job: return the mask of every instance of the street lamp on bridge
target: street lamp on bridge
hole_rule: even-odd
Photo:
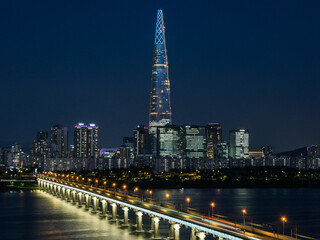
[[[214,211],[215,203],[213,202],[212,201],[210,205],[212,209],[212,218],[214,214]]]
[[[246,209],[244,209],[242,210],[243,218],[243,225],[244,235],[245,233],[245,216],[247,213]]]
[[[283,236],[284,234],[284,226],[286,222],[287,224],[287,218],[283,216],[282,218],[281,216],[281,220],[283,224]]]
[[[186,199],[188,206],[188,208],[191,200],[188,196]]]

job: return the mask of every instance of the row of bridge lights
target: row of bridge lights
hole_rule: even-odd
[[[245,234],[245,215],[247,214],[247,210],[242,208],[243,222],[244,229],[243,230]],[[284,235],[285,223],[287,223],[287,219],[284,215],[281,219],[283,227],[283,233]],[[214,215],[214,211],[215,203],[213,202],[210,203],[212,214],[213,217]],[[187,197],[186,200],[189,208],[191,200],[190,198],[191,197]],[[123,190],[127,192],[127,186],[125,183],[122,187]],[[61,174],[61,177],[65,177],[69,178],[70,177],[69,174],[65,175],[66,174]],[[114,188],[114,191],[116,191],[116,183],[112,183],[112,187]],[[103,181],[104,189],[106,189],[107,181]],[[166,199],[168,199],[170,198],[170,194],[168,193],[165,194]],[[138,192],[140,188],[136,187],[134,188],[134,192]],[[151,195],[152,198],[152,190],[147,190],[147,193]],[[96,186],[99,182],[99,179],[95,179]],[[88,178],[88,182],[90,183],[92,182],[92,178]],[[77,176],[75,179],[78,181],[80,178]],[[84,176],[81,180],[84,182],[85,180]],[[71,176],[71,179],[74,179],[74,177],[75,176]],[[47,174],[47,172],[43,172],[46,174]],[[57,176],[57,174],[54,175]]]

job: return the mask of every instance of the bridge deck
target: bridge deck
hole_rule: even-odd
[[[139,198],[133,196],[121,194],[114,191],[106,190],[89,186],[82,184],[70,182],[63,179],[45,178],[40,179],[63,186],[69,187],[75,190],[81,191],[84,193],[88,193],[101,198],[106,198],[106,200],[114,202],[121,205],[126,206],[132,209],[140,211],[150,215],[155,215],[163,219],[176,222],[187,227],[199,229],[204,232],[225,238],[237,240],[240,239],[256,239],[269,240],[274,239],[291,240],[296,239],[283,235],[279,235],[249,226],[245,226],[246,230],[245,235],[243,232],[243,225],[235,224],[226,220],[214,217],[215,218],[206,218],[198,212],[192,211],[183,211],[170,206],[161,204],[153,201],[145,200],[144,201]]]

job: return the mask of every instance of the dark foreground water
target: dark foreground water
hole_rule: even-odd
[[[85,211],[62,200],[40,191],[32,192],[0,192],[0,240],[13,239],[49,239],[129,239],[133,240],[151,238],[151,233],[136,235],[132,226],[128,230],[121,227],[121,223],[112,224],[105,219],[101,219],[97,216]],[[170,194],[169,202],[186,207],[186,197],[190,197],[191,201],[190,207],[198,209],[207,214],[211,208],[209,204],[214,201],[216,205],[214,212],[226,216],[231,220],[241,221],[241,209],[246,208],[248,213],[247,222],[253,218],[253,222],[266,223],[275,226],[280,223],[280,218],[283,214],[289,219],[286,228],[289,234],[291,226],[298,225],[298,233],[311,236],[320,240],[320,189],[182,189],[178,190],[157,190],[153,191],[153,197],[162,201],[168,201],[165,197],[166,192]],[[168,234],[168,225],[164,221],[160,226],[160,234],[165,238]],[[150,229],[150,218],[144,217],[144,229]],[[181,239],[188,239],[188,231],[183,229],[181,233]],[[134,217],[132,212],[130,218],[134,224]],[[117,211],[121,218],[121,210]]]

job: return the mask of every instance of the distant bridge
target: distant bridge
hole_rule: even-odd
[[[169,238],[176,240],[180,239],[180,228],[183,227],[190,229],[190,240],[203,240],[210,235],[220,240],[228,239],[233,240],[249,239],[254,240],[260,239],[267,240],[277,239],[286,240],[293,240],[294,238],[265,231],[245,225],[247,226],[232,223],[218,218],[205,218],[200,214],[195,212],[179,210],[171,207],[166,207],[154,202],[147,201],[143,201],[139,198],[121,194],[115,192],[87,186],[82,184],[77,184],[58,179],[46,177],[38,177],[38,185],[45,191],[65,200],[70,201],[75,205],[83,206],[88,210],[92,208],[92,212],[97,213],[100,208],[100,216],[110,217],[113,222],[117,221],[118,215],[117,216],[118,206],[123,210],[123,227],[129,226],[128,210],[134,211],[136,216],[136,232],[144,232],[142,222],[142,216],[147,214],[151,219],[151,231],[153,235],[153,239],[161,239],[159,232],[159,228],[160,220],[168,221],[170,225],[169,232]],[[109,215],[108,208],[112,207]]]
[[[19,182],[23,183],[25,182],[32,183],[36,183],[37,181],[37,179],[0,179],[0,182]]]

